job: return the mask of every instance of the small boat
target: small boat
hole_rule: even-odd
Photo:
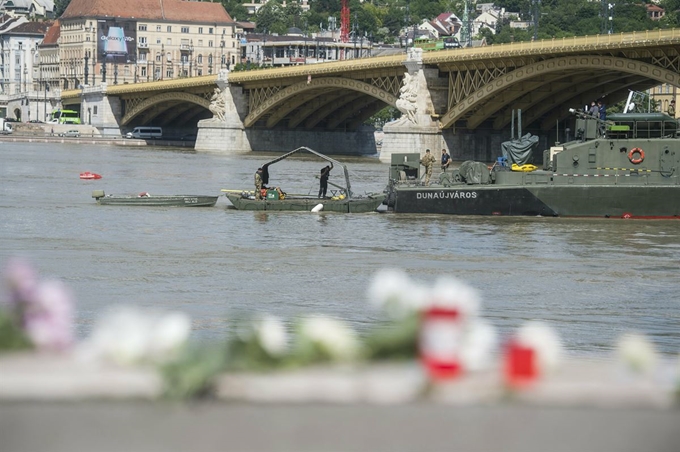
[[[359,213],[374,212],[385,200],[385,193],[367,194],[363,196],[355,195],[351,189],[348,170],[346,166],[334,159],[306,147],[300,147],[265,164],[263,168],[267,167],[298,153],[304,152],[312,154],[326,161],[343,170],[345,182],[344,186],[328,182],[328,184],[336,188],[334,197],[320,199],[316,196],[284,193],[279,190],[269,189],[263,199],[256,199],[254,190],[232,190],[226,189],[222,190],[236,210],[271,211],[325,211],[347,213]]]
[[[96,190],[92,192],[92,197],[96,199],[98,204],[103,205],[143,206],[190,207],[211,207],[215,205],[219,196],[197,195],[151,195],[146,192],[135,195],[106,195],[104,190]]]
[[[101,179],[102,177],[101,175],[96,173],[92,173],[88,171],[80,173],[80,179],[88,180]]]

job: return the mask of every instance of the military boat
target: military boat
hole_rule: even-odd
[[[477,215],[602,217],[621,218],[680,218],[680,137],[677,120],[663,113],[640,113],[612,114],[604,121],[571,110],[575,116],[576,139],[563,144],[557,144],[544,151],[542,169],[526,164],[514,164],[502,156],[490,168],[486,163],[469,161],[461,164],[460,168],[441,173],[438,181],[428,186],[420,181],[420,154],[394,154],[391,161],[390,178],[386,191],[388,209],[401,213]]]
[[[279,189],[270,188],[261,199],[256,199],[254,190],[225,189],[221,190],[237,210],[278,211],[326,211],[346,213],[360,213],[373,212],[384,202],[386,194],[382,193],[368,194],[364,196],[356,195],[351,189],[348,169],[344,164],[332,158],[306,147],[300,147],[292,151],[276,158],[261,167],[266,170],[272,165],[299,153],[308,153],[316,156],[325,161],[332,163],[334,167],[342,168],[345,185],[341,185],[328,182],[328,185],[333,186],[335,194],[327,199],[309,195],[285,193]]]
[[[210,207],[215,206],[219,196],[199,195],[152,195],[147,192],[144,192],[137,195],[106,195],[104,190],[96,190],[92,192],[92,197],[96,199],[97,203],[101,205],[143,206],[148,207]]]

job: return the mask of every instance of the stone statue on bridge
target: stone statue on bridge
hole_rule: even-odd
[[[400,89],[400,96],[396,103],[397,108],[408,121],[417,125],[419,121],[417,116],[418,108],[417,102],[418,98],[419,86],[417,77],[411,76],[408,72],[404,74],[403,85]]]
[[[220,88],[215,88],[214,93],[211,98],[209,109],[213,114],[212,121],[224,122],[226,121],[225,117],[226,105],[225,101],[224,96]]]

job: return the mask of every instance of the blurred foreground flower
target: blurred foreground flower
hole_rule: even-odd
[[[229,367],[236,369],[257,369],[262,370],[281,365],[289,352],[288,336],[284,324],[279,318],[269,315],[265,315],[253,320],[245,321],[238,325],[236,335],[229,343],[228,351]]]
[[[649,341],[645,335],[636,333],[629,333],[620,338],[617,345],[617,350],[619,358],[624,365],[633,372],[641,374],[647,374],[653,371],[657,364],[658,358],[656,350],[653,344]]]
[[[492,326],[478,318],[480,300],[477,291],[467,284],[455,278],[442,277],[430,288],[412,282],[403,271],[391,269],[377,272],[368,292],[369,300],[387,313],[391,321],[379,327],[366,338],[368,359],[421,359],[432,378],[439,379],[452,378],[464,371],[476,371],[489,367],[492,363],[492,357],[497,345],[496,333]]]
[[[301,319],[296,329],[296,340],[293,352],[295,360],[301,363],[328,362],[348,362],[359,358],[362,351],[360,342],[355,332],[347,325],[339,321],[330,318],[319,316],[312,316]]]
[[[73,320],[73,297],[69,289],[61,282],[54,280],[40,281],[32,266],[25,261],[15,258],[8,262],[3,273],[5,289],[0,297],[3,307],[0,316],[4,318],[0,322],[0,349],[14,349],[32,345],[42,351],[63,351],[73,344],[72,324]]]
[[[98,320],[89,339],[83,345],[81,351],[86,358],[106,359],[122,365],[128,365],[144,363],[165,363],[176,357],[180,349],[186,342],[190,334],[191,324],[188,316],[180,312],[169,312],[145,311],[140,309],[128,307],[120,307],[112,311]]]
[[[390,318],[402,318],[421,309],[428,295],[427,289],[413,282],[404,271],[395,269],[383,269],[376,273],[368,289],[368,299],[375,306],[387,313]]]
[[[556,332],[550,327],[542,322],[530,321],[523,325],[519,329],[506,345],[505,356],[505,365],[504,369],[506,382],[510,387],[522,387],[533,383],[553,371],[558,367],[562,351],[560,340]]]

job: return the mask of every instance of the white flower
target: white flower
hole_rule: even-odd
[[[189,337],[191,329],[191,323],[190,319],[186,314],[176,311],[158,315],[151,330],[149,345],[149,355],[161,361],[171,356],[178,351],[181,346],[185,344]]]
[[[404,271],[396,269],[383,269],[376,273],[368,289],[368,297],[370,302],[375,306],[387,312],[390,317],[398,318],[417,310],[423,305],[423,300],[427,297],[428,293],[423,287],[413,282]]]
[[[493,362],[493,355],[497,348],[498,344],[498,337],[495,329],[490,323],[477,319],[470,322],[465,328],[461,343],[461,351],[460,356],[463,366],[466,371],[478,371],[490,368]]]
[[[479,309],[480,301],[478,293],[474,288],[459,280],[451,277],[441,277],[436,282],[432,290],[429,295],[426,308],[431,307],[453,308],[458,310],[462,316],[463,321],[473,318],[477,315]]]
[[[618,342],[618,353],[620,360],[632,370],[641,373],[647,373],[653,370],[658,361],[657,353],[653,344],[649,341],[645,335],[636,333],[630,333],[621,337]]]
[[[353,330],[343,323],[336,320],[325,317],[317,316],[302,319],[300,327],[300,334],[302,338],[311,342],[326,352],[333,359],[341,361],[346,361],[354,359],[358,357],[360,350],[360,344],[357,335]]]
[[[98,321],[94,328],[91,336],[84,346],[85,354],[95,358],[102,358],[110,360],[122,365],[131,365],[147,361],[154,362],[164,362],[173,357],[175,352],[187,341],[190,331],[190,320],[185,314],[177,312],[163,313],[144,311],[139,309],[127,307],[122,307],[113,310]]]
[[[279,357],[285,354],[288,348],[288,339],[286,330],[282,321],[277,317],[266,315],[256,323],[255,328],[258,340],[263,349],[271,356],[275,357]]]
[[[521,326],[516,334],[516,340],[519,345],[529,348],[535,351],[535,355],[537,359],[537,364],[540,374],[544,374],[555,370],[558,366],[561,358],[562,348],[559,337],[555,331],[545,323],[537,321],[530,321]]]

